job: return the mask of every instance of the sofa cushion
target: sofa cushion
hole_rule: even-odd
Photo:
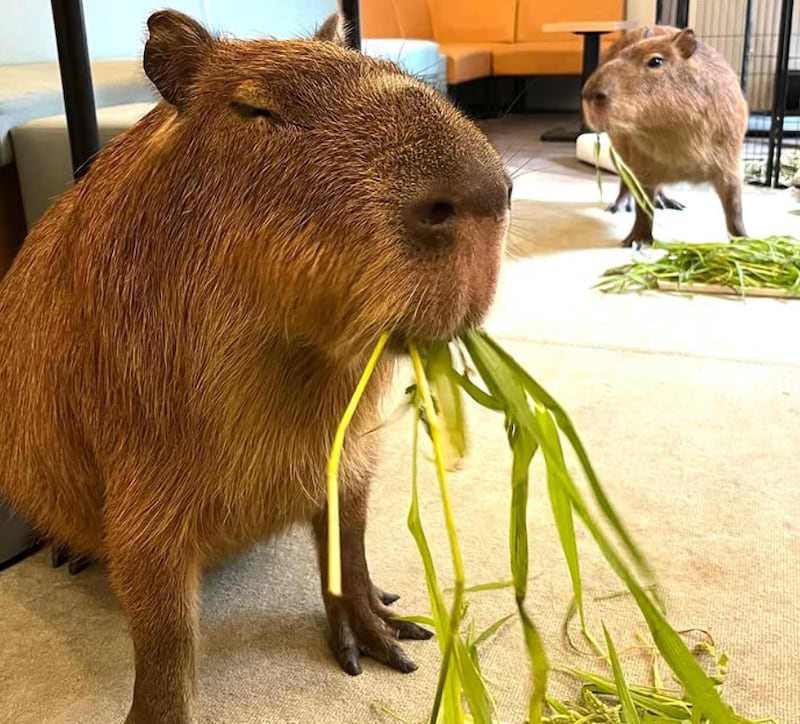
[[[428,0],[434,39],[441,43],[471,43],[510,42],[514,41],[516,0],[493,0],[489,3],[484,0]]]
[[[490,76],[492,71],[492,61],[491,46],[487,44],[471,43],[440,43],[440,51],[447,59],[447,81],[451,84],[459,83],[479,78]]]
[[[491,44],[492,62],[492,73],[497,76],[542,75],[569,75],[580,74],[582,70],[582,38],[575,36],[565,41],[551,41],[504,43]],[[613,40],[604,38],[601,42],[601,49],[607,48]]]
[[[525,75],[564,75],[580,73],[582,58],[580,41],[572,42],[523,42],[504,44],[493,44],[491,49],[493,74],[499,76],[508,75],[512,76]]]
[[[60,76],[57,62],[0,66],[0,165],[10,164],[13,159],[13,151],[9,137],[10,128],[34,118],[64,113],[64,106]],[[140,58],[93,61],[92,72],[95,100],[97,108],[124,103],[153,101],[158,95],[143,72]]]

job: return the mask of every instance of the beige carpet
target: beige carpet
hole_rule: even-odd
[[[783,724],[800,723],[800,485],[800,302],[645,295],[605,296],[590,288],[601,272],[631,256],[615,246],[632,220],[630,215],[611,217],[599,207],[593,171],[571,160],[571,146],[537,147],[532,139],[526,152],[542,155],[532,172],[517,179],[514,232],[498,300],[488,327],[569,410],[611,497],[655,567],[668,594],[669,618],[680,629],[703,628],[731,658],[725,697],[743,716],[778,717]],[[367,660],[362,677],[352,678],[339,671],[327,653],[315,565],[309,535],[300,531],[255,550],[209,575],[204,589],[199,686],[202,721],[222,724],[393,721],[375,707],[387,707],[412,722],[424,721],[435,685],[439,652],[435,641],[410,643],[406,648],[421,668],[404,677]],[[80,724],[123,720],[132,686],[132,654],[122,615],[100,571],[92,568],[75,578],[49,567],[47,554],[41,553],[0,575],[0,721],[12,724]],[[507,578],[508,459],[500,419],[472,407],[469,416],[473,450],[464,469],[451,480],[469,584]],[[428,611],[421,566],[405,523],[409,494],[409,426],[404,419],[386,432],[384,460],[374,490],[367,548],[377,583],[404,596],[397,605],[406,613]],[[603,669],[598,661],[568,653],[560,639],[560,623],[569,598],[569,584],[552,525],[538,464],[531,503],[531,605],[554,664]],[[483,649],[482,663],[506,721],[523,722],[527,668],[516,623],[503,628]],[[644,627],[628,599],[593,600],[622,589],[582,530],[582,562],[593,625],[605,620],[620,647],[631,647]],[[657,234],[667,238],[719,239],[724,228],[716,199],[703,190],[675,189],[673,194],[688,204],[686,212],[659,212]],[[800,232],[793,195],[748,189],[744,214],[752,234]],[[423,479],[423,516],[444,578],[450,571],[433,477],[426,467]],[[514,609],[510,592],[474,593],[469,613],[479,627]],[[488,124],[502,148],[509,136],[527,138],[524,119]],[[631,672],[645,675],[648,652],[631,650],[623,658]],[[553,693],[570,691],[569,680],[555,676]],[[617,180],[607,176],[605,197],[612,198]],[[542,129],[532,124],[530,140]]]

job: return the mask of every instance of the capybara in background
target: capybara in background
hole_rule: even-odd
[[[715,49],[699,40],[691,29],[684,29],[673,35],[654,35],[635,42],[601,65],[587,81],[582,91],[584,112],[588,123],[595,130],[607,132],[613,146],[625,146],[630,157],[626,160],[652,200],[655,190],[663,184],[683,182],[712,184],[723,206],[728,232],[735,236],[745,236],[741,205],[741,151],[747,127],[748,109],[736,74],[727,62]],[[634,226],[622,244],[627,247],[639,242],[652,243],[652,219],[637,205]]]
[[[58,199],[28,237],[0,286],[0,496],[49,539],[102,562],[128,619],[135,653],[135,680],[128,724],[195,722],[193,699],[198,584],[205,567],[296,523],[310,523],[315,531],[332,652],[345,672],[358,675],[362,653],[403,672],[416,668],[396,639],[429,637],[429,631],[392,617],[387,605],[395,598],[372,584],[364,549],[368,489],[379,451],[374,433],[381,399],[409,339],[445,339],[480,323],[493,302],[509,215],[510,180],[489,140],[440,94],[395,66],[321,40],[220,40],[184,14],[160,10],[149,17],[143,69],[163,98],[155,108],[103,150],[80,181]],[[343,596],[326,593],[326,466],[335,430],[377,338],[390,330],[392,353],[383,359],[352,422],[343,454],[341,499]]]
[[[678,27],[663,25],[655,25],[636,28],[624,32],[608,47],[601,60],[601,64],[607,62],[617,56],[623,49],[644,38],[660,35],[674,35],[681,31]],[[620,179],[618,194],[614,202],[605,209],[613,214],[623,210],[629,212],[633,210],[633,198],[624,182]],[[655,189],[654,204],[656,208],[680,210],[685,208],[683,204],[665,194],[662,189]],[[614,149],[623,160],[630,166],[629,159],[634,152],[626,141],[625,137],[618,137]]]

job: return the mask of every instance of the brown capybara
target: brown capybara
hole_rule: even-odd
[[[607,62],[615,57],[623,50],[639,40],[657,35],[673,36],[681,31],[677,27],[665,25],[655,25],[638,27],[624,32],[607,48],[601,60],[601,64]],[[614,202],[605,208],[607,212],[616,213],[623,210],[629,212],[633,210],[633,197],[624,182],[620,179],[618,194]],[[661,188],[655,190],[654,199],[655,208],[681,210],[685,208],[682,203],[666,195]],[[630,157],[633,152],[624,138],[617,138],[619,147],[615,146],[614,149],[623,160],[630,165]]]
[[[629,156],[626,160],[652,200],[656,188],[664,184],[683,182],[712,184],[722,203],[729,233],[736,236],[745,236],[741,210],[741,150],[747,126],[748,109],[736,74],[727,62],[715,49],[699,40],[691,29],[684,29],[673,35],[656,35],[638,40],[601,65],[587,81],[582,91],[584,112],[588,123],[594,130],[607,132],[614,148],[624,147]],[[634,225],[622,246],[652,242],[652,219],[637,205]]]
[[[364,555],[368,488],[379,451],[374,434],[380,402],[408,339],[444,339],[481,322],[493,301],[509,214],[510,181],[499,156],[482,133],[440,94],[391,64],[320,40],[219,40],[182,13],[162,10],[149,17],[143,68],[163,98],[154,110],[101,151],[82,180],[58,199],[28,237],[0,287],[0,496],[51,540],[103,562],[128,619],[135,655],[135,680],[128,724],[195,722],[193,699],[198,586],[204,567],[296,523],[310,523],[316,536],[332,652],[345,672],[359,674],[361,653],[406,673],[416,668],[396,640],[427,638],[430,632],[393,617],[387,607],[395,597],[373,585]],[[335,429],[378,336],[390,330],[392,352],[379,366],[352,423],[343,454],[341,499],[343,596],[333,598],[326,590],[326,466]]]

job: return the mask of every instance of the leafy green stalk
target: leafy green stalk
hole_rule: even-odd
[[[553,444],[553,436],[558,434],[549,415],[535,420],[526,401],[523,406],[518,396],[519,381],[523,376],[516,363],[506,354],[499,354],[497,342],[488,341],[485,334],[473,333],[462,338],[493,398],[501,400],[508,388],[514,393],[506,398],[511,404],[506,408],[507,416],[506,427],[515,430],[518,436],[530,437],[541,447],[548,466],[571,501],[573,508],[596,541],[602,553],[631,592],[644,616],[655,643],[664,658],[686,689],[688,696],[699,712],[713,718],[716,724],[731,724],[745,721],[735,715],[722,701],[714,685],[693,657],[678,634],[670,626],[659,607],[629,569],[592,515],[567,470],[559,465],[559,452]],[[497,378],[503,379],[503,389],[497,389]]]
[[[333,596],[342,596],[341,579],[341,545],[339,512],[338,473],[347,429],[363,394],[376,367],[388,339],[388,333],[382,333],[357,384],[356,388],[340,421],[336,431],[329,459],[327,473],[328,531],[328,589]]]
[[[524,606],[527,591],[528,569],[527,507],[528,499],[528,477],[530,464],[538,446],[525,422],[532,420],[532,415],[524,390],[517,379],[489,356],[477,354],[470,346],[473,341],[472,335],[464,335],[462,339],[492,398],[502,406],[505,414],[505,426],[513,455],[512,466],[512,495],[510,529],[510,543],[511,565],[516,601],[531,666],[531,692],[529,702],[529,723],[536,724],[542,721],[542,706],[546,695],[547,674],[549,666],[540,635]]]
[[[610,144],[609,149],[611,158],[623,182],[630,192],[638,206],[644,210],[648,217],[652,218],[655,212],[655,208],[652,201],[630,168],[619,155],[614,148]]]
[[[417,387],[425,414],[434,451],[434,459],[444,516],[445,525],[449,541],[454,572],[454,591],[449,618],[449,625],[446,635],[445,663],[453,656],[463,685],[463,689],[469,703],[470,712],[476,724],[491,724],[493,719],[492,700],[481,676],[477,671],[466,647],[459,634],[464,607],[465,576],[462,558],[457,536],[449,491],[446,480],[446,469],[438,416],[425,375],[423,360],[416,346],[410,343],[409,350],[415,373]],[[436,711],[431,720],[435,721]]]
[[[459,719],[460,707],[460,689],[458,680],[450,667],[450,648],[448,644],[450,627],[449,616],[442,592],[438,584],[436,569],[427,539],[422,525],[419,508],[418,489],[418,461],[420,405],[415,403],[412,450],[411,503],[408,515],[408,527],[416,543],[422,560],[429,597],[432,607],[433,621],[443,658],[436,692],[432,708],[431,723],[436,723],[443,700],[445,712],[454,712],[452,721],[456,723],[463,722],[463,716]]]
[[[607,628],[603,624],[603,629],[614,676],[615,683],[619,694],[622,711],[625,717],[627,724],[641,724],[641,720],[633,701],[621,667],[616,649]]]

